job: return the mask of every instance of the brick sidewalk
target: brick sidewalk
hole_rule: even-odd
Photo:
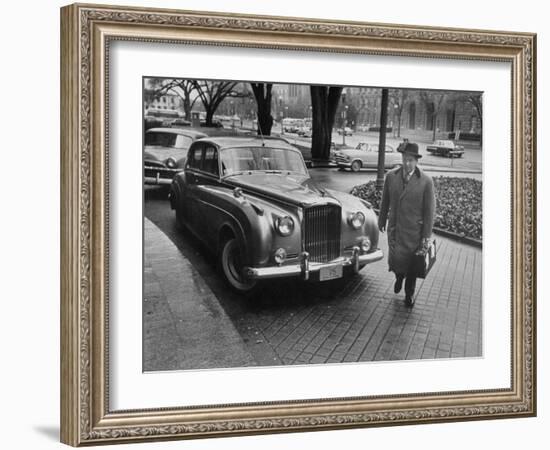
[[[310,285],[298,295],[289,294],[289,286],[283,287],[284,294],[278,294],[273,288],[261,299],[262,305],[248,310],[241,309],[238,322],[248,325],[244,332],[266,341],[274,353],[266,356],[265,362],[280,360],[282,364],[328,363],[482,356],[481,327],[481,250],[437,236],[438,246],[438,261],[426,280],[417,280],[416,305],[412,309],[404,306],[403,294],[393,294],[394,273],[387,272],[387,260],[367,267],[351,281],[335,283],[329,287]],[[386,238],[384,234],[380,244],[387,255]],[[284,295],[285,300],[277,301],[277,295]]]
[[[148,371],[157,370],[202,369],[218,367],[238,367],[255,365],[254,359],[248,351],[243,341],[209,287],[187,259],[179,252],[170,239],[151,222],[144,218],[144,236],[143,343],[143,370]]]

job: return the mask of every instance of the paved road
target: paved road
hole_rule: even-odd
[[[166,190],[158,188],[146,188],[145,203],[145,214],[169,239],[209,287],[236,329],[257,365],[321,363],[402,359],[469,357],[482,355],[481,326],[481,250],[438,237],[439,245],[438,262],[429,277],[423,281],[419,280],[415,307],[411,310],[404,305],[403,294],[393,294],[393,275],[388,272],[385,261],[369,265],[354,278],[321,283],[307,283],[296,280],[285,280],[269,283],[257,297],[247,300],[230,292],[217,272],[215,257],[207,253],[194,238],[176,231],[173,214],[166,199]],[[340,174],[336,173],[331,186],[348,188],[348,180],[358,180],[363,174]],[[312,170],[315,178],[329,177],[328,169]],[[159,329],[159,321],[153,316],[145,317]],[[381,248],[387,254],[387,243],[384,235],[381,240]]]

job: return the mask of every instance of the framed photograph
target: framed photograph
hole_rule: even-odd
[[[536,412],[536,109],[536,36],[531,33],[443,28],[76,4],[61,8],[61,441],[72,446],[114,443],[534,416]]]

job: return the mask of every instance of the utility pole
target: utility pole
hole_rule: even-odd
[[[383,87],[381,102],[379,142],[378,165],[376,184],[377,191],[381,191],[383,189],[385,170],[385,158],[386,138],[387,120],[388,98],[388,89]]]

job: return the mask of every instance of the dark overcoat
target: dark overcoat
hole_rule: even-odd
[[[402,274],[406,274],[410,265],[413,254],[419,247],[423,238],[427,238],[431,236],[435,215],[436,202],[432,178],[417,167],[407,184],[404,179],[403,168],[399,167],[388,172],[384,184],[379,217],[379,226],[385,226],[387,221],[387,231],[389,252],[388,257],[389,270]]]

